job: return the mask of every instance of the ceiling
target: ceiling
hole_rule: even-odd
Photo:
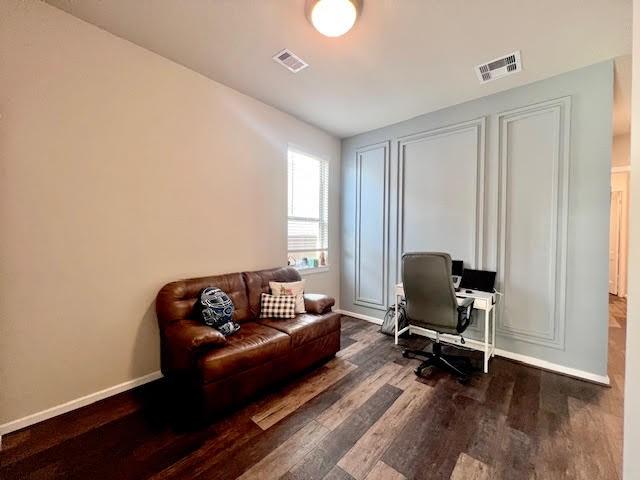
[[[362,12],[354,28],[343,37],[327,38],[315,31],[304,15],[304,0],[47,0],[53,5],[106,30],[341,137],[345,137],[407,119],[421,114],[525,84],[631,52],[632,0],[364,0]],[[477,81],[473,66],[518,49],[522,52],[523,72],[482,85]],[[309,63],[310,67],[297,74],[290,73],[270,58],[286,46]],[[628,129],[628,106],[626,121],[616,112],[617,134]],[[625,86],[616,80],[617,100]]]

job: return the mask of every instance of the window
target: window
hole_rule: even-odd
[[[288,152],[288,264],[300,269],[322,268],[328,266],[328,162],[290,148]]]

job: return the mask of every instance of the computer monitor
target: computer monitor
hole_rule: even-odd
[[[464,267],[463,265],[463,261],[461,260],[453,260],[452,263],[452,271],[451,275],[456,276],[462,276]]]
[[[460,289],[467,289],[478,290],[488,292],[494,292],[496,272],[492,271],[465,269],[463,272],[462,279],[460,285]]]

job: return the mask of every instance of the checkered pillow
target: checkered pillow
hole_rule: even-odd
[[[263,293],[261,295],[261,307],[260,318],[295,318],[296,314],[295,312],[296,296],[292,295],[282,295],[276,296]]]

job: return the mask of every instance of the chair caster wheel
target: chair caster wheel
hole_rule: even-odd
[[[409,358],[409,352],[408,354],[407,350],[403,350],[402,352],[402,356],[405,358]]]

